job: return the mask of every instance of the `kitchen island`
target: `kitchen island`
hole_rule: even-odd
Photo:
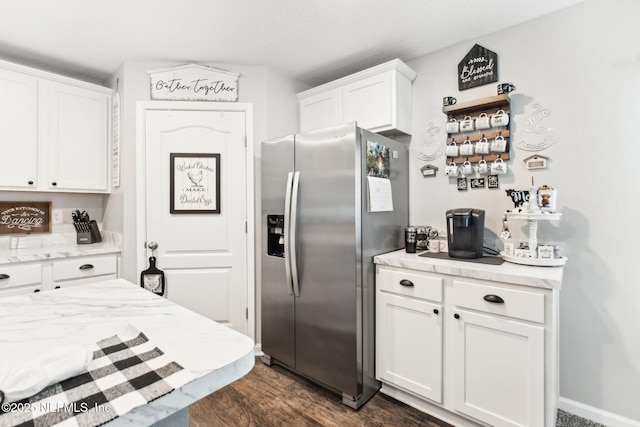
[[[3,320],[0,324],[0,369],[22,362],[54,348],[70,345],[91,345],[102,339],[119,334],[130,324],[142,332],[159,348],[181,366],[193,373],[195,379],[182,387],[147,404],[136,408],[106,424],[110,427],[116,426],[183,425],[188,425],[188,405],[242,377],[252,369],[254,362],[254,341],[248,337],[151,293],[123,279],[113,279],[76,287],[58,289],[0,298],[0,310]]]

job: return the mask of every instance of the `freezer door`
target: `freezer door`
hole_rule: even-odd
[[[294,347],[294,300],[290,282],[287,281],[285,265],[289,259],[287,255],[288,248],[284,226],[286,187],[288,178],[294,169],[294,137],[290,136],[262,142],[261,148],[262,155],[261,170],[262,231],[261,278],[261,311],[262,349],[265,354],[290,367],[295,368]]]
[[[295,237],[297,249],[297,267],[300,295],[296,300],[296,327],[295,334],[296,370],[344,394],[355,396],[361,394],[362,382],[358,370],[358,327],[360,327],[357,286],[360,257],[359,233],[361,189],[359,184],[360,156],[360,145],[356,126],[352,124],[295,135],[295,163],[299,176],[299,189],[297,207],[297,233]]]

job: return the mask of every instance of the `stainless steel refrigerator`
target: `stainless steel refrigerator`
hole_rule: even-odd
[[[380,385],[375,378],[375,297],[373,256],[404,247],[403,229],[408,223],[408,150],[404,144],[361,129],[353,123],[262,142],[261,196],[262,200],[261,315],[263,362],[269,364],[278,363],[341,395],[344,404],[357,409],[376,393]],[[392,211],[389,205],[388,195],[392,201]]]

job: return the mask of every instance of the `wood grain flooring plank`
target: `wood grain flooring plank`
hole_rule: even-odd
[[[266,366],[258,360],[251,372],[239,380],[191,405],[189,409],[189,427],[269,427],[274,426],[317,427],[399,426],[418,427],[452,427],[447,424],[398,401],[390,397],[378,393],[358,411],[352,409],[342,404],[340,396],[280,366]]]

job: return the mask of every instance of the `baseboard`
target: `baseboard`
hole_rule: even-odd
[[[254,347],[254,354],[257,358],[258,357],[263,355],[263,353],[261,349],[261,343],[256,343]]]
[[[585,418],[591,421],[599,423],[609,427],[640,427],[640,422],[632,419],[628,418],[597,408],[575,401],[562,397],[560,397],[558,401],[558,408],[566,412]]]

